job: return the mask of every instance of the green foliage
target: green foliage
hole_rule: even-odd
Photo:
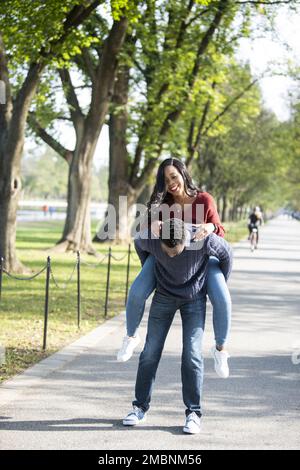
[[[296,114],[290,122],[280,123],[273,114],[264,110],[262,106],[258,87],[254,85],[246,95],[222,117],[223,124],[222,128],[217,127],[213,132],[209,132],[206,138],[202,140],[198,157],[194,164],[194,173],[198,182],[206,187],[217,199],[226,197],[229,206],[246,207],[259,204],[266,210],[273,210],[288,205],[299,209],[300,184],[299,159],[299,138]],[[246,70],[238,72],[237,66],[233,66],[234,80],[229,83],[235,87],[243,75],[247,74]]]
[[[51,149],[47,148],[43,153],[37,152],[26,155],[22,163],[22,183],[25,199],[32,198],[44,198],[48,197],[53,198],[66,198],[68,175],[68,165],[61,157],[56,155]],[[52,177],[48,178],[50,174]]]
[[[15,65],[24,64],[39,60],[41,51],[47,53],[50,43],[54,42],[60,38],[63,32],[64,24],[64,20],[67,14],[74,6],[82,4],[80,0],[66,0],[62,2],[58,0],[47,0],[42,2],[38,0],[33,0],[29,2],[25,2],[21,0],[8,0],[0,5],[0,16],[1,28],[7,50],[11,60]]]
[[[69,117],[69,111],[54,88],[60,86],[55,71],[57,67],[68,65],[80,83],[90,89],[92,80],[80,65],[82,49],[88,50],[92,64],[96,66],[113,19],[118,19],[125,13],[130,19],[130,39],[119,57],[119,64],[130,66],[130,81],[127,137],[131,162],[134,156],[135,143],[139,142],[142,152],[138,173],[149,158],[157,157],[162,147],[164,155],[175,155],[187,159],[189,152],[188,137],[192,120],[195,124],[193,138],[209,101],[208,111],[202,131],[200,146],[195,166],[200,184],[204,184],[220,197],[225,194],[232,199],[237,198],[240,202],[249,201],[258,196],[268,201],[274,201],[275,186],[280,180],[296,205],[299,192],[286,189],[298,185],[298,170],[290,172],[293,166],[297,167],[299,155],[297,128],[299,117],[295,107],[294,120],[286,129],[269,113],[264,112],[258,85],[252,86],[220,119],[214,120],[235,97],[245,89],[253,79],[248,67],[235,63],[234,52],[240,38],[251,35],[253,10],[273,20],[275,9],[253,5],[241,5],[235,2],[227,2],[227,7],[218,28],[201,57],[198,75],[193,77],[198,48],[211,25],[220,2],[209,0],[197,0],[188,12],[189,0],[149,0],[145,2],[130,0],[102,1],[101,7],[83,25],[72,32],[63,44],[59,45],[44,74],[33,107],[42,126],[55,130],[59,127],[52,124],[60,117]],[[50,43],[54,43],[63,34],[63,19],[70,8],[83,3],[78,0],[69,0],[62,3],[55,0],[25,2],[14,0],[8,0],[4,6],[0,5],[0,19],[11,64],[15,66],[14,82],[17,89],[24,78],[24,70],[29,62],[40,59],[40,51],[47,52]],[[172,120],[172,115],[179,110],[180,118]],[[164,135],[161,131],[162,126],[168,124],[168,130]],[[119,112],[120,108],[112,107],[112,112]]]
[[[65,160],[48,147],[42,146],[40,151],[31,152],[26,155],[22,162],[22,178],[23,196],[25,199],[32,198],[49,198],[62,199],[66,200],[67,194],[68,170],[68,166]],[[94,166],[92,175],[91,194],[92,200],[106,202],[108,195],[107,185],[108,177],[108,169],[104,166],[97,170]]]
[[[0,3],[0,17],[1,31],[9,59],[10,68],[21,75],[20,65],[23,68],[30,63],[45,61],[61,67],[67,63],[75,56],[81,53],[82,48],[88,48],[99,41],[97,35],[92,34],[88,27],[81,25],[74,28],[64,37],[67,15],[74,7],[89,6],[91,2],[87,0],[43,0],[32,0],[28,2],[21,0],[8,0]],[[131,0],[103,0],[92,17],[103,15],[110,19],[118,19],[127,12],[133,22],[136,16],[136,5],[140,2],[135,2]],[[52,52],[49,57],[50,47]]]

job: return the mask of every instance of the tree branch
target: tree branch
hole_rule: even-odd
[[[70,164],[73,157],[73,151],[67,149],[62,145],[43,128],[38,122],[34,113],[30,112],[28,116],[28,124],[38,137],[39,137],[57,153],[63,158]]]
[[[145,112],[145,117],[142,124],[139,135],[138,144],[136,148],[133,162],[131,166],[130,175],[130,184],[134,185],[137,181],[136,175],[138,171],[140,164],[142,156],[144,144],[144,138],[147,131],[148,125],[147,116],[152,110],[152,104],[148,104],[147,109]],[[195,3],[195,0],[190,0],[186,10],[184,18],[182,18],[179,29],[179,32],[176,39],[176,48],[179,48],[182,44],[187,27],[186,20],[190,14],[192,8]],[[169,87],[169,82],[163,83],[158,92],[156,97],[155,102],[161,101],[162,97],[167,91]],[[174,17],[172,9],[170,9],[169,12],[168,26],[167,31],[170,29],[173,22]],[[168,44],[167,34],[164,41],[163,51],[166,51],[171,48]],[[148,77],[148,81],[146,78],[148,89],[152,81]]]
[[[93,0],[89,6],[85,7],[82,5],[75,5],[70,11],[67,15],[64,23],[62,35],[57,39],[51,41],[46,52],[45,48],[42,49],[40,55],[45,58],[49,58],[50,56],[54,55],[56,47],[62,44],[73,29],[73,28],[77,27],[83,23],[84,21],[91,13],[94,10],[101,4],[103,0]]]
[[[60,38],[49,42],[46,52],[45,47],[43,47],[40,52],[38,61],[30,64],[27,75],[18,93],[14,102],[11,120],[9,130],[11,134],[8,138],[8,147],[7,151],[18,156],[20,159],[22,152],[24,131],[30,105],[42,73],[47,63],[47,59],[57,54],[57,46],[63,43],[72,30],[74,28],[80,25],[101,2],[101,0],[93,0],[86,8],[81,5],[73,7],[66,17],[63,28],[63,32]],[[15,151],[16,147],[19,147],[18,151]]]
[[[82,49],[82,54],[75,57],[74,61],[77,65],[91,80],[91,81],[93,85],[96,81],[96,67],[94,66],[90,51],[86,48]]]
[[[192,132],[190,129],[188,144],[188,149],[189,155],[186,161],[186,166],[189,166],[193,158],[196,151],[200,144],[200,140],[202,135],[202,131],[204,127],[210,107],[211,101],[210,97],[206,102],[204,108],[198,128],[196,137],[195,142],[193,142],[192,137]],[[216,85],[216,82],[212,82],[212,89],[214,89]],[[194,127],[194,119],[193,117],[192,124]]]
[[[229,0],[219,0],[218,7],[214,17],[209,27],[205,33],[199,45],[196,58],[192,72],[188,82],[188,88],[181,101],[180,105],[178,105],[176,109],[168,113],[161,126],[158,136],[158,141],[159,149],[162,149],[163,143],[163,139],[170,128],[172,123],[176,122],[181,114],[193,88],[199,71],[202,58],[215,32],[219,25],[226,10],[229,5]],[[149,170],[148,171],[148,164],[146,164],[139,178],[136,177],[137,167],[137,161],[140,161],[142,153],[141,136],[140,137],[137,149],[132,167],[130,179],[132,185],[137,184],[140,179],[145,179]],[[152,170],[153,162],[153,158],[149,164],[149,166]],[[189,9],[193,3],[192,0],[189,3]],[[142,130],[145,126],[146,120],[144,120]],[[162,87],[166,87],[166,82]],[[162,91],[165,92],[166,88]]]
[[[78,100],[72,81],[70,74],[68,69],[59,69],[59,73],[61,80],[63,89],[70,113],[72,122],[73,122],[77,134],[84,118],[84,115],[80,107]]]
[[[176,41],[175,50],[179,49],[182,45],[184,40],[185,34],[188,28],[188,26],[192,23],[186,21],[191,12],[192,9],[195,3],[195,1],[194,0],[190,0],[187,8],[185,16],[182,20],[180,24],[178,36],[177,35]],[[167,82],[163,84],[158,92],[157,96],[157,100],[160,101],[161,100],[163,95],[165,94],[169,87],[169,83]],[[163,49],[168,49],[167,44],[166,42],[166,47]]]
[[[188,81],[188,87],[184,97],[181,99],[181,104],[177,106],[176,110],[171,111],[167,116],[164,121],[162,125],[159,134],[159,138],[164,137],[170,128],[171,124],[177,121],[193,89],[196,79],[198,75],[201,63],[202,58],[213,36],[215,31],[219,25],[228,5],[228,0],[220,0],[217,12],[216,12],[215,16],[208,29],[204,35],[199,45],[196,58],[192,72],[190,77]]]
[[[243,95],[257,83],[259,79],[258,78],[254,80],[248,85],[248,86],[232,99],[223,109],[209,124],[204,130],[202,135],[207,135],[208,132],[215,123],[233,106]]]
[[[193,17],[187,22],[186,23],[186,27],[188,27],[205,14],[210,12],[210,9],[208,8],[203,10]]]
[[[124,42],[128,25],[128,20],[126,17],[122,17],[119,21],[114,21],[114,22],[107,38],[105,41],[103,49],[103,53],[96,70],[96,79],[95,84],[92,89],[92,95],[90,109],[88,115],[89,126],[93,126],[97,125],[99,127],[103,122],[108,109],[108,106],[113,93],[114,84],[117,67],[117,57]]]

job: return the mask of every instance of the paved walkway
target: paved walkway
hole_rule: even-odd
[[[123,428],[121,419],[131,407],[138,359],[138,353],[126,365],[115,362],[115,353],[121,341],[124,327],[124,317],[120,316],[100,327],[91,334],[0,387],[0,448],[5,449],[184,449],[196,450],[201,449],[254,448],[277,449],[300,448],[300,365],[292,362],[293,353],[297,363],[300,356],[299,306],[300,302],[300,222],[278,218],[261,228],[260,249],[251,254],[247,241],[240,242],[234,247],[235,262],[230,284],[234,306],[233,323],[230,345],[231,361],[231,376],[226,381],[215,376],[209,350],[213,339],[210,309],[208,314],[204,348],[205,366],[203,432],[196,436],[183,435],[184,409],[181,396],[180,371],[181,328],[178,314],[167,339],[163,357],[159,368],[150,412],[146,423],[136,428]],[[145,337],[146,318],[140,331]]]

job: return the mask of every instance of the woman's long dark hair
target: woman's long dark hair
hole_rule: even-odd
[[[153,192],[147,205],[149,212],[152,206],[159,206],[164,203],[171,205],[174,203],[173,196],[167,192],[165,181],[165,176],[164,171],[167,166],[174,166],[182,176],[184,183],[184,188],[185,192],[188,196],[193,197],[197,195],[200,190],[193,182],[184,163],[176,158],[166,158],[160,165],[157,172],[156,181]]]

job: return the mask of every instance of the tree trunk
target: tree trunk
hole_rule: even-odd
[[[116,240],[119,242],[127,242],[130,235],[129,231],[133,216],[131,212],[133,204],[136,202],[137,194],[128,183],[128,155],[126,137],[126,131],[128,123],[128,118],[126,106],[128,100],[129,80],[129,68],[123,65],[119,70],[116,79],[112,101],[112,109],[109,122],[109,136],[110,140],[109,155],[109,176],[108,187],[109,191],[108,202],[108,208],[105,219],[93,240],[97,242],[104,242],[108,240]],[[115,216],[115,224],[108,225],[108,219],[109,215]]]
[[[95,255],[95,251],[92,246],[91,233],[90,204],[90,196],[92,172],[92,165],[93,157],[99,134],[99,130],[87,129],[78,138],[76,147],[69,167],[68,184],[68,200],[66,220],[62,236],[54,249],[56,251],[80,251]]]
[[[0,132],[0,256],[4,258],[5,262],[5,270],[20,273],[28,271],[17,258],[15,245],[17,221],[17,213],[18,203],[21,191],[21,159],[23,151],[26,121],[30,104],[35,93],[38,82],[43,69],[42,64],[32,64],[29,69],[28,73],[24,82],[14,101],[12,101],[9,81],[5,79],[6,85],[6,103],[0,107],[0,121],[1,125]],[[8,77],[8,73],[3,43],[0,36],[0,78],[4,78]]]
[[[5,85],[5,103],[0,105],[0,256],[5,258],[5,267],[7,271],[22,272],[26,270],[17,259],[15,247],[18,201],[21,190],[20,168],[25,136],[25,128],[29,110],[33,98],[36,92],[37,86],[48,59],[52,56],[57,54],[57,47],[64,42],[74,27],[78,27],[92,12],[100,4],[96,0],[90,4],[85,6],[75,5],[66,15],[64,23],[64,30],[61,36],[47,44],[48,53],[42,48],[39,56],[30,65],[26,76],[21,87],[13,100],[5,46],[0,33],[0,79]]]
[[[0,256],[4,258],[4,265],[6,270],[21,273],[25,271],[25,268],[17,258],[15,244],[16,237],[17,213],[18,202],[21,188],[20,169],[19,165],[7,166],[2,174],[0,189]],[[4,157],[1,150],[0,158],[4,160]],[[6,159],[9,160],[9,157],[6,153]]]
[[[222,208],[222,214],[221,219],[222,221],[226,221],[227,211],[227,197],[225,193],[222,198],[222,203],[223,201]]]
[[[71,250],[75,251],[79,250],[92,254],[96,254],[96,250],[92,247],[90,212],[90,194],[92,161],[97,142],[112,98],[115,78],[117,71],[117,56],[123,44],[126,33],[128,22],[126,18],[121,18],[120,21],[115,21],[105,43],[103,53],[96,70],[97,74],[93,80],[91,104],[86,118],[80,108],[69,74],[65,70],[60,73],[63,84],[67,85],[65,93],[76,133],[76,146],[70,166],[68,185],[68,204],[66,221],[62,237],[55,249],[64,251]],[[122,162],[117,164],[122,168]]]

